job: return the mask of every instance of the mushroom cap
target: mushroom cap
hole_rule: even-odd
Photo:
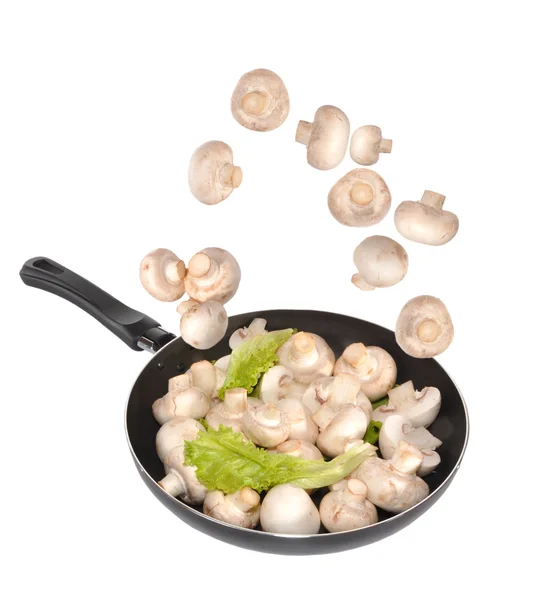
[[[344,225],[356,227],[366,227],[379,223],[389,211],[391,204],[391,195],[386,183],[381,176],[371,169],[354,169],[339,179],[329,192],[328,199],[329,210],[335,219]]]
[[[196,474],[196,467],[188,466],[184,465],[184,443],[172,449],[163,461],[165,470],[167,477],[163,478],[159,483],[161,487],[173,495],[179,497],[189,504],[196,505],[204,503],[207,492],[207,488],[198,481]],[[167,483],[171,478],[167,476],[172,476],[172,482],[178,486],[175,490],[168,487]],[[174,478],[177,482],[173,482]]]
[[[263,530],[274,533],[287,534],[315,534],[319,532],[321,522],[317,508],[306,491],[291,484],[281,484],[270,489],[263,500],[261,507],[260,522]]]
[[[281,78],[275,73],[267,69],[257,69],[246,73],[242,76],[236,86],[231,99],[231,107],[232,115],[239,124],[251,130],[262,132],[273,130],[280,126],[288,116],[290,105],[288,92]]]
[[[248,327],[243,327],[238,329],[230,336],[229,343],[231,350],[233,350],[246,341],[253,337],[267,333],[266,328],[267,320],[260,318],[255,318]]]
[[[232,254],[222,248],[210,247],[204,249],[196,254],[189,263],[189,268],[185,280],[185,287],[189,297],[201,303],[211,300],[225,305],[236,293],[241,279],[241,272],[239,264]],[[207,265],[207,272],[200,276],[196,276],[189,270],[195,259],[198,263],[204,261]]]
[[[396,228],[401,235],[410,240],[428,245],[437,246],[443,245],[449,242],[457,234],[459,227],[459,222],[458,218],[454,213],[417,201],[404,201],[397,208],[394,214],[394,220]]]
[[[185,286],[184,279],[186,271],[184,262],[177,257],[172,251],[164,248],[159,248],[146,255],[140,264],[139,273],[140,280],[144,288],[150,295],[159,300],[165,302],[172,302],[181,298],[185,291]]]
[[[360,275],[369,285],[382,288],[392,286],[398,283],[406,276],[408,269],[408,254],[401,245],[389,237],[378,235],[374,235],[363,240],[356,248],[353,255],[353,260]]]
[[[423,449],[421,451],[423,455],[423,460],[418,470],[417,475],[420,477],[425,477],[433,472],[439,465],[441,461],[441,457],[436,451],[432,450],[427,450]]]
[[[285,441],[289,437],[290,429],[289,420],[285,412],[281,411],[275,404],[263,404],[244,413],[242,424],[243,431],[249,439],[257,445],[267,448],[273,448]]]
[[[405,304],[397,319],[395,333],[397,344],[408,354],[416,358],[428,358],[436,356],[446,350],[452,342],[454,334],[454,327],[449,313],[444,303],[439,299],[432,296],[424,295],[413,298]]]
[[[207,349],[212,347],[218,343],[226,334],[228,323],[227,313],[222,305],[215,301],[208,301],[192,307],[181,317],[180,328],[181,335],[185,342],[196,349]]]
[[[319,433],[319,429],[313,419],[311,411],[302,403],[300,399],[294,398],[283,398],[278,404],[279,409],[286,414],[289,422],[289,434],[288,439],[293,440],[303,440],[313,444],[316,442]]]
[[[168,384],[168,391],[178,390],[183,391],[193,386],[192,374],[188,371],[187,372],[173,377],[169,379]]]
[[[175,418],[163,424],[157,433],[156,438],[156,451],[161,461],[163,461],[173,448],[184,443],[185,440],[193,440],[197,438],[199,431],[206,431],[201,423],[193,418],[185,417],[175,417]]]
[[[337,486],[335,490],[331,491],[322,498],[319,509],[321,520],[326,529],[330,532],[348,531],[358,529],[378,522],[378,514],[374,505],[366,498],[367,487],[361,480],[351,478],[343,485]]]
[[[441,440],[432,435],[425,427],[413,428],[411,421],[402,415],[395,414],[388,417],[385,421],[380,431],[379,440],[379,447],[383,458],[388,459],[392,458],[401,440],[413,445],[420,450],[434,450],[442,444]]]
[[[260,509],[260,496],[256,491],[249,487],[245,487],[240,490],[231,494],[225,495],[221,491],[217,490],[209,492],[204,500],[203,513],[221,521],[241,527],[252,529],[259,523]]]
[[[350,405],[338,411],[325,428],[321,430],[317,439],[317,446],[325,456],[334,457],[344,453],[356,445],[363,443],[362,439],[367,429],[369,421],[364,411],[360,407]],[[316,420],[317,412],[313,419]]]
[[[303,395],[302,400],[303,404],[314,414],[329,398],[330,385],[334,379],[333,376],[323,376],[316,379],[309,384]]]
[[[285,454],[309,460],[324,460],[321,452],[314,444],[304,440],[290,439],[276,446],[276,453]]]
[[[289,369],[281,365],[277,365],[270,368],[263,376],[260,383],[260,390],[259,397],[264,403],[271,404],[269,403],[277,404],[284,396],[284,385],[290,383],[294,378],[293,372]]]
[[[174,389],[155,401],[152,406],[153,414],[158,423],[162,425],[175,417],[189,417],[195,419],[199,419],[204,417],[212,406],[208,397],[202,390],[195,387],[191,387],[183,391],[180,389]]]
[[[229,196],[235,188],[239,186],[242,180],[242,171],[237,167],[233,171],[233,152],[229,145],[221,141],[214,140],[205,143],[198,147],[192,155],[189,166],[188,179],[190,190],[197,200],[208,205],[218,204]]]
[[[296,381],[299,383],[309,384],[316,379],[322,376],[327,376],[331,375],[334,367],[335,359],[334,353],[323,338],[313,333],[300,332],[295,334],[286,342],[281,346],[277,352],[280,365],[287,367],[293,372]]]
[[[374,164],[378,161],[380,152],[380,147],[382,139],[382,131],[378,126],[370,125],[364,125],[355,130],[351,138],[350,145],[350,154],[353,161],[365,166],[370,166]]]
[[[224,372],[224,373],[228,373],[227,372],[231,358],[231,354],[228,354],[218,359],[214,364],[215,368]]]

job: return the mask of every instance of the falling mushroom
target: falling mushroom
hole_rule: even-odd
[[[226,495],[222,492],[218,490],[212,491],[207,494],[203,506],[203,513],[220,521],[241,527],[252,529],[256,527],[259,522],[260,514],[260,497],[258,493],[249,487],[245,487],[240,490],[231,494]]]
[[[185,291],[185,285],[184,281],[186,273],[185,263],[181,260],[170,250],[163,248],[159,248],[147,254],[141,262],[139,272],[140,280],[145,290],[152,296],[158,300],[165,302],[172,302],[181,298]]]
[[[378,161],[380,153],[390,153],[392,149],[392,140],[383,138],[381,129],[377,126],[371,125],[365,125],[355,130],[351,138],[350,147],[350,154],[353,161],[361,165],[370,166],[374,164]]]
[[[209,301],[203,303],[191,305],[189,309],[182,316],[180,324],[180,329],[181,335],[185,342],[194,348],[199,349],[207,349],[212,347],[218,343],[224,336],[226,332],[228,324],[228,318],[224,307],[216,301]]]
[[[404,248],[397,242],[386,236],[375,235],[364,239],[355,249],[353,259],[358,272],[352,278],[353,284],[365,291],[392,286],[398,283],[405,277],[408,270],[408,256]]]
[[[320,504],[319,511],[322,523],[329,532],[338,532],[358,529],[378,522],[378,515],[375,507],[367,498],[367,486],[361,481],[351,477],[345,484],[330,492],[323,497]]]
[[[190,298],[198,302],[215,301],[221,304],[225,304],[236,294],[241,278],[241,271],[238,263],[231,253],[221,248],[210,247],[204,249],[193,256],[188,264],[188,269],[185,280],[185,288]]]
[[[324,375],[326,376],[331,375],[334,367],[335,357],[333,352],[324,339],[314,333],[300,332],[293,336],[279,348],[278,353],[280,364],[290,369],[293,373],[297,382],[308,384],[317,378]]]

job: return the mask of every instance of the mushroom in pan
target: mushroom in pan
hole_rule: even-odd
[[[345,155],[348,143],[350,131],[350,123],[345,113],[335,106],[326,105],[320,107],[315,114],[313,123],[301,120],[298,125],[295,138],[296,141],[307,146],[307,161],[312,167],[322,170],[332,169],[341,163]]]
[[[381,428],[379,439],[379,447],[383,458],[388,459],[392,458],[400,441],[403,440],[415,446],[420,450],[436,450],[443,442],[433,435],[424,427],[413,428],[411,421],[402,415],[395,414],[388,417]]]
[[[324,375],[327,376],[332,374],[335,361],[335,357],[333,352],[324,339],[313,333],[300,332],[295,334],[286,342],[280,347],[277,353],[279,357],[280,364],[290,369],[294,375],[297,382],[301,383],[308,384],[317,378]]]
[[[397,375],[397,368],[395,362],[388,352],[379,347],[373,346],[366,346],[361,343],[355,343],[348,346],[336,363],[334,369],[334,375],[341,373],[350,373],[354,375],[360,380],[362,392],[372,401],[377,400],[385,396],[395,383]]]
[[[414,298],[407,302],[401,311],[396,323],[395,335],[398,345],[408,354],[416,358],[428,358],[436,356],[446,350],[452,342],[454,334],[454,327],[449,313],[444,303],[439,299],[433,296],[423,295]]]
[[[280,454],[285,454],[309,460],[324,460],[321,451],[313,444],[304,440],[289,439],[276,447],[274,451]]]
[[[231,353],[218,359],[214,364],[215,368],[225,373],[227,373],[228,368],[231,357]]]
[[[209,410],[206,416],[207,424],[214,429],[218,429],[221,424],[232,429],[234,432],[242,432],[242,423],[243,417],[248,409],[247,390],[242,388],[233,388],[225,391],[224,400]]]
[[[434,450],[430,450],[422,449],[421,451],[423,455],[423,460],[418,470],[417,475],[420,477],[425,477],[435,471],[441,462],[441,458],[439,454]]]
[[[379,223],[388,213],[391,203],[391,195],[386,183],[376,172],[368,169],[354,169],[339,179],[331,189],[328,196],[328,207],[333,217],[342,224],[354,227],[367,227]]]
[[[228,322],[227,314],[224,307],[216,301],[209,301],[201,303],[193,303],[188,306],[186,311],[182,315],[180,326],[181,335],[185,342],[194,348],[199,349],[207,349],[216,345],[224,336],[227,330]],[[180,311],[185,303],[178,305]]]
[[[248,327],[243,327],[238,329],[230,336],[229,345],[232,351],[245,341],[246,341],[258,335],[262,335],[266,333],[266,328],[267,320],[260,318],[255,318]]]
[[[408,269],[408,255],[404,248],[390,237],[375,235],[364,239],[355,249],[353,259],[358,272],[352,278],[352,284],[365,291],[392,286],[398,283],[406,276]]]
[[[176,376],[169,379],[168,384],[168,391],[170,392],[176,390],[184,391],[194,386],[193,385],[192,375],[190,371]]]
[[[231,147],[222,141],[209,141],[197,148],[191,157],[188,174],[188,179],[190,190],[197,200],[207,205],[215,205],[226,199],[242,182],[242,169],[233,164],[233,153]]]
[[[378,522],[378,516],[376,508],[367,498],[367,486],[361,481],[351,477],[345,484],[340,486],[335,490],[331,491],[322,498],[319,509],[320,517],[323,524],[329,532],[338,532],[358,529]]]
[[[407,382],[388,391],[389,403],[389,407],[399,414],[401,414],[411,421],[413,427],[429,427],[437,417],[441,407],[441,395],[438,388],[430,386],[424,388],[420,391],[415,390],[412,381]]]
[[[423,460],[423,454],[413,445],[401,440],[394,454],[390,460],[386,460],[376,457],[367,458],[352,474],[365,483],[368,489],[367,498],[376,506],[392,513],[400,513],[414,506],[426,498],[429,493],[429,486],[416,474]]]
[[[238,263],[231,253],[220,248],[210,247],[199,252],[189,261],[185,284],[186,291],[190,298],[201,303],[210,300],[225,304],[236,294],[241,278],[241,271]]]
[[[363,443],[363,437],[367,429],[369,421],[364,411],[359,406],[346,405],[338,410],[333,408],[329,403],[325,403],[313,416],[313,419],[320,429],[320,432],[317,439],[317,446],[325,456],[331,457],[335,457],[344,453],[354,447]]]
[[[185,390],[174,389],[155,401],[152,406],[152,410],[154,417],[157,421],[161,425],[176,417],[189,417],[195,419],[199,419],[205,417],[211,406],[210,400],[203,391],[195,387],[191,387]]]
[[[248,438],[257,445],[267,448],[273,448],[288,439],[290,431],[289,421],[287,415],[274,404],[264,404],[246,412],[243,417],[242,426],[243,431]]]
[[[146,255],[140,264],[139,273],[140,280],[145,290],[152,296],[158,300],[165,302],[172,302],[181,298],[185,291],[185,285],[184,281],[186,273],[185,263],[176,256],[172,251],[163,248],[159,248]]]
[[[303,440],[313,444],[315,443],[318,437],[319,431],[317,426],[313,419],[311,411],[302,403],[300,399],[291,397],[280,400],[277,407],[286,414],[289,422],[289,435],[288,439],[293,440]]]
[[[312,382],[305,392],[302,398],[302,402],[306,406],[314,413],[325,403],[329,403],[333,408],[339,408],[347,404],[358,406],[363,409],[370,421],[372,417],[372,406],[370,401],[361,390],[361,385],[359,380],[355,375],[348,373],[340,373],[334,377],[323,377]]]
[[[204,514],[224,522],[241,527],[252,529],[256,527],[259,522],[260,512],[260,497],[258,493],[249,487],[245,487],[234,493],[225,495],[224,493],[218,490],[212,491],[207,494],[203,506],[203,510]]]
[[[267,69],[257,69],[243,74],[236,86],[231,99],[231,109],[234,119],[243,126],[254,131],[264,132],[276,129],[284,122],[288,115],[290,107],[288,91],[281,78],[275,73]]]
[[[272,367],[265,373],[261,379],[259,387],[259,397],[264,402],[278,404],[279,401],[285,398],[296,398],[301,400],[306,388],[305,384],[301,384],[295,381],[293,372],[289,369],[281,365],[277,365]]]
[[[383,138],[381,129],[377,126],[371,125],[366,125],[356,129],[352,135],[350,145],[350,154],[353,161],[361,165],[370,166],[374,164],[378,161],[380,153],[390,153],[392,149],[392,140]]]
[[[157,483],[161,487],[173,497],[178,497],[189,504],[196,505],[204,502],[207,492],[207,488],[198,481],[196,474],[196,467],[186,466],[184,463],[184,443],[174,448],[166,457],[163,462],[166,474],[164,478]]]
[[[404,201],[397,208],[394,215],[395,226],[401,235],[410,240],[429,245],[438,246],[446,244],[457,234],[459,227],[459,219],[454,213],[443,210],[445,196],[431,191],[425,190],[420,201]]]
[[[274,533],[287,534],[315,534],[319,532],[321,522],[317,508],[305,490],[291,484],[282,484],[269,489],[261,505],[260,522],[263,530]]]
[[[176,417],[171,420],[163,424],[159,429],[156,436],[156,450],[160,460],[163,461],[170,452],[176,447],[183,444],[185,440],[194,440],[198,435],[199,431],[204,431],[203,425],[198,421],[192,418],[186,417]]]

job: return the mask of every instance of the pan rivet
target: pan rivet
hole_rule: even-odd
[[[186,371],[186,367],[184,363],[179,363],[176,367],[176,371],[180,374],[182,374]]]
[[[159,362],[158,364],[157,362],[157,368],[160,370],[164,369],[164,365],[165,366],[163,362]]]

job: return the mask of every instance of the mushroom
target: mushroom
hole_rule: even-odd
[[[246,73],[241,77],[233,93],[231,100],[231,107],[232,115],[238,123],[247,128],[254,131],[264,132],[276,129],[284,122],[288,115],[290,107],[288,91],[280,77],[275,73],[266,69],[257,69]]]
[[[233,164],[233,153],[231,147],[222,141],[209,141],[197,148],[191,157],[188,174],[188,179],[190,190],[197,200],[207,205],[215,205],[226,199],[232,193],[234,189],[239,187],[242,181],[242,169]]]
[[[262,335],[267,333],[266,328],[267,320],[260,318],[255,318],[248,327],[243,327],[238,329],[230,336],[229,343],[230,348],[233,350],[245,341],[246,341],[258,335]]]
[[[185,285],[184,280],[186,273],[185,263],[176,256],[172,251],[163,248],[159,248],[146,255],[140,264],[139,273],[140,280],[145,290],[152,296],[158,300],[165,302],[172,302],[181,298],[185,291]]]
[[[408,256],[404,248],[397,242],[386,236],[375,235],[364,239],[355,249],[353,259],[358,272],[352,278],[352,283],[361,289],[367,291],[377,288],[389,287],[398,283],[406,276],[408,268]]]
[[[432,473],[437,468],[441,461],[440,455],[434,450],[421,449],[424,458],[417,472],[418,477],[425,477]]]
[[[363,437],[367,429],[369,421],[364,411],[358,406],[347,405],[340,409],[336,410],[328,404],[324,404],[312,417],[321,430],[317,439],[317,446],[325,456],[334,457],[344,453],[354,447],[363,443]]]
[[[260,496],[256,491],[249,487],[245,487],[240,490],[231,494],[226,495],[222,492],[218,490],[212,491],[207,494],[203,506],[203,513],[220,521],[241,527],[252,529],[256,527],[259,522],[260,512]]]
[[[186,290],[191,299],[201,303],[210,300],[225,304],[236,294],[241,278],[241,270],[235,258],[227,251],[220,248],[210,247],[199,252],[189,261],[185,284]]]
[[[436,356],[446,350],[452,342],[454,334],[454,327],[449,313],[444,303],[439,299],[432,296],[424,295],[413,298],[406,303],[400,313],[396,323],[395,335],[398,345],[408,354],[416,358],[428,358]]]
[[[305,121],[299,121],[295,137],[296,141],[307,146],[307,161],[312,167],[322,170],[328,170],[336,167],[341,163],[345,155],[348,143],[350,131],[350,123],[345,113],[335,106],[326,105],[320,107],[315,114],[313,123]]]
[[[378,161],[380,153],[390,153],[392,149],[392,140],[383,138],[381,129],[373,125],[365,125],[356,129],[352,135],[350,145],[350,155],[353,161],[361,165],[370,166],[374,164]]]
[[[429,486],[416,474],[423,460],[423,454],[413,445],[401,440],[393,457],[389,460],[373,457],[366,459],[352,474],[363,481],[368,489],[367,498],[376,506],[392,513],[400,513],[410,508],[425,499],[429,493]]]
[[[275,452],[309,460],[324,460],[323,456],[320,450],[313,444],[304,440],[290,439],[278,445],[275,449],[269,452]]]
[[[284,398],[296,398],[301,400],[306,388],[305,384],[301,384],[294,381],[294,375],[291,370],[281,365],[277,365],[270,368],[263,376],[260,381],[259,394],[260,399],[264,402],[278,404],[278,402]]]
[[[328,196],[328,206],[333,217],[342,224],[354,227],[367,227],[379,223],[388,214],[391,203],[391,195],[386,183],[376,172],[368,169],[354,169],[339,179],[331,189]]]
[[[286,342],[281,346],[277,352],[279,358],[280,364],[290,369],[293,373],[296,381],[300,383],[309,384],[318,377],[331,375],[334,367],[335,357],[333,352],[324,339],[313,333],[300,332],[295,334]]]
[[[309,408],[313,414],[326,402],[337,410],[347,404],[358,406],[365,412],[370,421],[373,411],[370,400],[360,391],[361,385],[359,380],[355,375],[348,373],[340,373],[334,377],[326,377],[320,378],[311,383],[305,392],[302,398],[303,404]]]
[[[443,210],[443,204],[445,200],[445,196],[431,191],[425,190],[420,201],[404,201],[397,208],[394,214],[395,225],[400,234],[409,240],[433,246],[439,246],[448,243],[457,234],[459,227],[459,219],[454,213]]]
[[[210,401],[206,394],[201,390],[195,387],[191,387],[183,391],[180,388],[170,391],[162,397],[157,399],[152,406],[152,410],[154,417],[161,426],[175,417],[189,417],[195,419],[199,419],[205,417],[211,407]]]
[[[196,439],[200,431],[206,431],[201,423],[193,418],[185,417],[176,417],[171,420],[163,424],[159,429],[156,436],[156,450],[160,460],[164,461],[166,457],[175,447],[184,444],[184,440],[192,440]]]
[[[189,370],[191,377],[193,386],[200,389],[210,398],[214,397],[217,389],[217,370],[213,364],[205,359],[192,364]]]
[[[224,356],[217,360],[214,364],[215,368],[226,373],[228,369],[230,360],[231,358],[231,354],[229,354]]]
[[[173,497],[177,497],[186,502],[193,505],[201,504],[205,499],[207,492],[207,488],[198,481],[196,474],[196,467],[188,466],[184,465],[184,444],[179,444],[165,457],[164,464],[166,474],[164,478],[158,482],[158,485]]]
[[[318,428],[313,419],[311,411],[302,403],[300,399],[294,398],[284,398],[278,403],[278,408],[286,414],[289,422],[289,435],[288,439],[293,440],[303,440],[313,444],[316,442],[319,432]]]
[[[437,417],[441,407],[441,392],[435,387],[425,387],[420,391],[416,391],[411,380],[399,386],[394,388],[388,392],[389,404],[397,413],[402,414],[411,422],[413,427],[429,427]]]
[[[256,444],[268,448],[272,448],[278,445],[284,441],[289,437],[290,429],[290,425],[287,415],[274,404],[264,404],[244,413],[242,424],[243,431],[250,440]]]
[[[380,431],[379,442],[379,447],[383,458],[388,459],[392,458],[400,441],[403,440],[415,446],[420,450],[434,450],[442,444],[441,440],[434,436],[424,427],[413,428],[411,421],[402,415],[395,414],[388,417],[385,421]]]
[[[319,532],[320,526],[320,517],[317,508],[306,491],[292,484],[281,484],[269,489],[261,505],[260,519],[262,530],[270,532],[284,534],[315,534]]]
[[[234,432],[242,432],[242,423],[243,417],[248,409],[247,390],[243,388],[233,388],[225,391],[224,400],[209,410],[206,416],[207,424],[214,429],[218,429],[221,424],[232,429]]]
[[[378,515],[375,506],[366,498],[367,492],[367,486],[360,480],[352,478],[336,490],[330,492],[322,498],[319,509],[320,517],[323,525],[331,533],[358,529],[378,522]]]
[[[373,402],[385,396],[395,383],[397,375],[397,368],[395,362],[388,352],[379,347],[373,346],[366,346],[361,343],[353,343],[346,348],[342,355],[336,362],[334,369],[334,375],[342,373],[350,373],[356,376],[360,380],[362,392]]]
[[[181,374],[169,379],[168,384],[168,391],[170,392],[176,390],[184,391],[194,386],[193,384],[191,372],[187,371],[186,373]]]
[[[228,324],[228,318],[224,307],[216,301],[208,301],[203,303],[191,305],[189,309],[182,316],[180,324],[180,330],[183,340],[192,347],[198,349],[207,349],[213,347],[223,338],[226,333]]]

